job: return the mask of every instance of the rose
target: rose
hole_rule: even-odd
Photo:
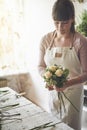
[[[45,78],[47,78],[47,79],[51,78],[52,74],[50,71],[48,71],[44,74]]]
[[[49,66],[48,69],[53,72],[55,72],[57,68],[57,66],[53,65],[54,66]]]
[[[61,69],[57,69],[55,73],[56,76],[61,77],[63,73],[63,70]]]

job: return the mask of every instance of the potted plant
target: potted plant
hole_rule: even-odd
[[[79,3],[80,1],[80,3],[85,1],[83,0],[78,0]]]
[[[81,20],[81,23],[80,24],[76,26],[76,30],[82,34],[87,37],[87,10],[84,10],[82,13],[81,18],[80,16]]]
[[[72,2],[78,1],[76,2],[82,3],[85,1],[83,0],[72,0]]]

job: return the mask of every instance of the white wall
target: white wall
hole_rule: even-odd
[[[40,44],[41,37],[48,32],[53,30],[54,28],[53,22],[51,16],[51,10],[54,0],[50,1],[51,0],[24,0],[26,1],[25,4],[24,9],[25,13],[24,17],[25,21],[25,44],[26,50],[25,59],[27,63],[28,70],[30,74],[32,79],[33,79],[33,85],[30,86],[29,91],[28,97],[36,103],[40,104],[40,106],[44,106],[42,107],[48,109],[48,93],[47,89],[45,89],[43,80],[38,73],[37,67],[38,61],[39,44]]]

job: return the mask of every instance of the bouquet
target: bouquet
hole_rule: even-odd
[[[45,82],[46,82],[46,87],[49,88],[51,86],[55,86],[61,88],[62,88],[65,82],[67,81],[69,73],[69,70],[60,66],[54,65],[50,65],[52,66],[48,66],[46,69],[45,73],[43,77]],[[78,110],[70,100],[65,94],[62,90],[61,92],[58,92],[58,97],[60,104],[59,102],[60,106],[60,117],[62,117],[62,110],[64,107],[64,112],[66,112],[66,110],[63,97],[64,97],[71,103],[74,108],[78,111]]]
[[[69,70],[68,69],[64,69],[63,67],[55,65],[53,65],[48,67],[47,66],[46,71],[44,75],[44,79],[47,85],[47,87],[52,86],[64,87],[63,86],[63,84],[67,81],[68,73],[69,75]]]

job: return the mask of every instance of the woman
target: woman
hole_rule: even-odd
[[[63,114],[62,122],[63,121],[76,130],[81,130],[81,119],[83,100],[83,84],[87,79],[87,42],[86,38],[76,31],[74,26],[75,24],[75,11],[73,3],[69,0],[58,0],[54,3],[52,11],[52,16],[55,26],[56,29],[54,31],[47,34],[43,37],[41,41],[40,48],[39,63],[38,67],[40,75],[43,77],[45,70],[46,67],[50,65],[57,64],[69,69],[69,77],[68,81],[64,84],[63,88],[59,89],[57,85],[56,89],[51,86],[49,86],[50,93],[50,109],[53,114],[57,115],[58,113],[58,105],[59,107],[58,101],[57,94],[59,91],[63,91],[70,100],[77,108],[79,111],[79,112],[74,109],[72,105],[68,102],[69,101],[64,99],[66,104],[65,105],[65,106],[67,109],[66,113]]]

